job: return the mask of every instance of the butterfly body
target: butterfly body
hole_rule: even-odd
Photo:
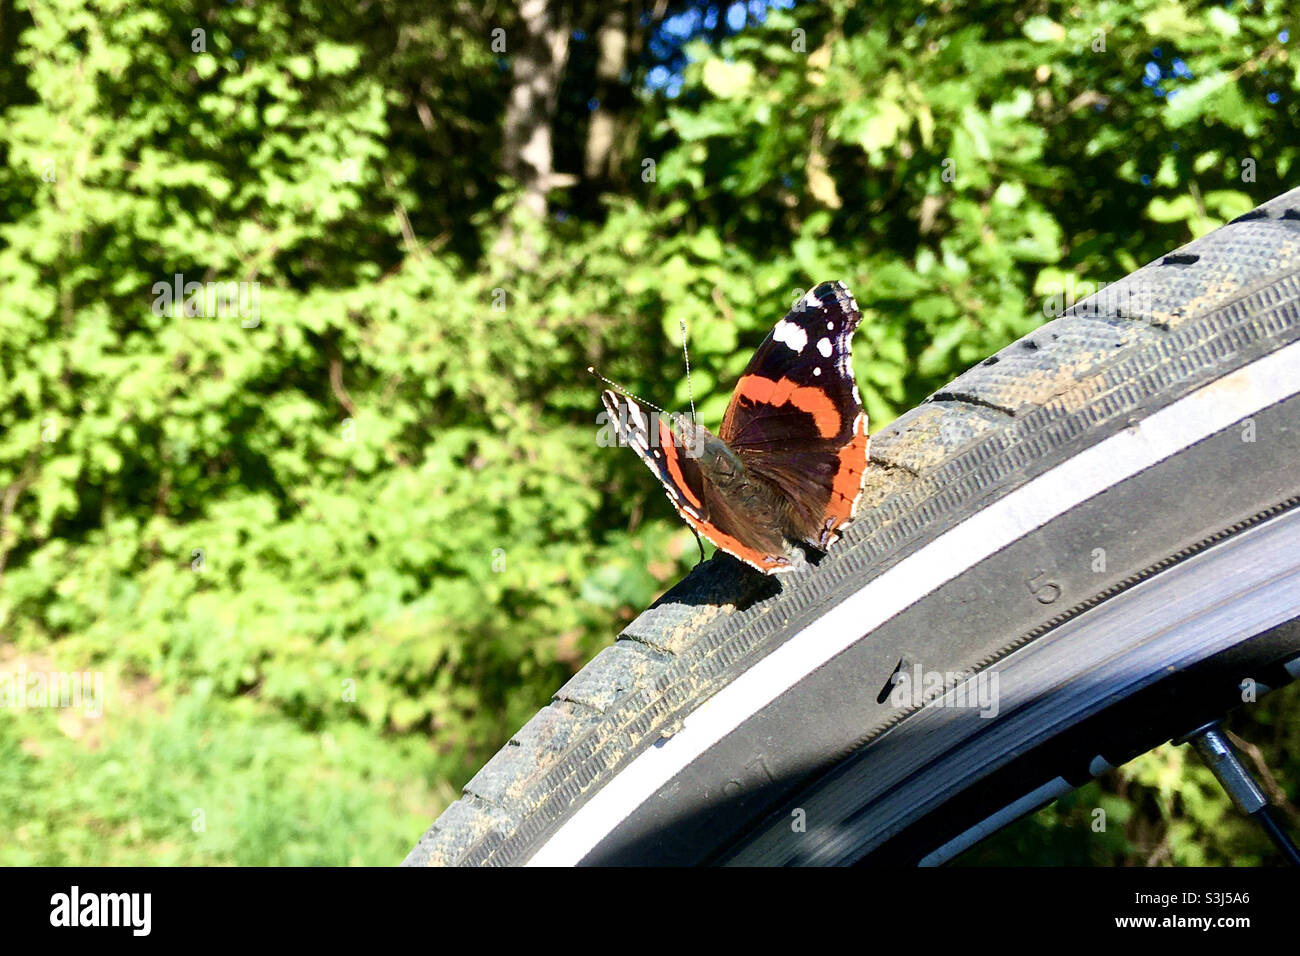
[[[698,446],[699,453],[695,460],[706,485],[716,489],[721,504],[732,511],[750,516],[750,540],[760,538],[777,546],[784,536],[796,534],[789,520],[789,502],[771,483],[747,469],[741,456],[724,441],[703,427],[685,421],[682,426],[684,448]]]
[[[775,327],[757,351],[739,380],[718,435],[678,415],[668,421],[642,409],[636,401],[607,390],[601,400],[625,439],[660,480],[670,500],[688,524],[719,547],[767,574],[791,570],[790,545],[803,543],[825,550],[854,516],[866,469],[868,444],[866,420],[850,364],[850,338],[862,318],[855,302],[842,283],[827,281],[808,293]]]

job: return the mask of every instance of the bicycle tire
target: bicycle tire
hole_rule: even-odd
[[[624,629],[481,769],[408,855],[406,865],[622,864],[943,862],[1005,822],[1233,704],[1241,678],[1267,689],[1300,675],[1300,535],[1287,532],[1300,525],[1300,383],[1300,188],[1137,270],[961,375],[871,439],[871,462],[857,520],[817,566],[766,578],[722,553],[697,568]],[[989,718],[952,704],[958,689],[996,673],[1016,681],[1004,709]],[[891,688],[906,670],[953,676],[921,698],[899,704]],[[1202,600],[1203,616],[1171,623],[1159,618]],[[1234,612],[1206,631],[1216,607]]]

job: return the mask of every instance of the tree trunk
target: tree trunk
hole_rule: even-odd
[[[626,65],[630,42],[631,14],[627,4],[620,4],[608,10],[596,34],[597,52],[595,95],[598,105],[591,115],[584,150],[584,176],[589,182],[600,183],[612,178],[611,158],[618,129],[619,115],[624,104],[617,101],[626,90],[621,78]]]
[[[557,183],[553,167],[552,127],[560,84],[567,59],[570,30],[561,5],[550,0],[522,0],[519,9],[521,32],[508,51],[513,67],[513,85],[507,103],[504,121],[502,166],[505,172],[523,187],[522,206],[530,216],[541,219],[547,214],[546,192]]]

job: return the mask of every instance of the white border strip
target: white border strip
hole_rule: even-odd
[[[679,731],[660,745],[646,750],[574,813],[530,858],[528,866],[576,865],[621,822],[678,773],[759,710],[881,624],[974,565],[1075,506],[1205,438],[1300,391],[1300,343],[1295,343],[1205,386],[1025,484],[899,562],[783,644],[693,711]]]

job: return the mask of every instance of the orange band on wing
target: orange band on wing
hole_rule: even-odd
[[[684,519],[695,529],[723,550],[761,570],[769,572],[775,569],[788,569],[792,566],[790,560],[783,555],[771,555],[742,544],[739,540],[720,531],[717,527],[697,520],[690,515],[683,513]]]
[[[755,403],[774,405],[789,404],[813,416],[820,435],[825,438],[831,438],[839,433],[843,423],[836,405],[825,392],[815,387],[799,387],[790,379],[775,381],[754,375],[748,375],[741,378],[736,387],[739,396]]]
[[[865,425],[865,414],[859,414],[854,426],[853,438],[838,452],[838,466],[829,503],[824,518],[835,518],[837,524],[849,520],[853,515],[853,508],[862,486],[867,460],[868,437]]]
[[[672,433],[661,417],[658,421],[659,427],[659,440],[665,462],[671,478],[684,495],[691,506],[698,510],[703,512],[703,504],[695,495],[683,476],[678,460],[678,452]]]

